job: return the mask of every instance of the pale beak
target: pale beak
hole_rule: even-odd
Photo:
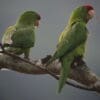
[[[89,14],[91,18],[95,15],[95,11],[93,10],[91,10],[87,13]]]

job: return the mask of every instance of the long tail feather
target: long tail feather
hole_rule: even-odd
[[[71,61],[73,61],[65,58],[64,59],[63,58],[61,62],[62,64],[62,65],[60,77],[58,87],[58,92],[59,94],[62,90],[65,84],[67,78],[70,72],[70,69]]]

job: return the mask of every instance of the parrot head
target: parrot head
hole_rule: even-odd
[[[39,26],[39,22],[41,18],[41,17],[37,12],[31,11],[27,11],[23,13],[19,18],[17,22],[18,24],[27,25],[33,25],[37,27]]]
[[[95,12],[94,13],[94,8],[90,5],[84,5],[82,6],[81,6],[75,9],[72,13],[70,17],[69,23],[72,23],[78,20],[80,20],[86,23],[94,16]]]

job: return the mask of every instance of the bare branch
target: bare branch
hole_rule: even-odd
[[[49,67],[48,65],[48,69],[46,69],[43,67],[44,61],[45,58],[45,61],[47,57],[46,57],[42,59],[37,60],[33,61],[30,62],[24,59],[25,60],[16,57],[12,57],[12,53],[11,56],[8,52],[8,54],[1,54],[0,57],[0,66],[1,70],[3,68],[5,68],[19,72],[29,74],[36,74],[34,75],[43,74],[49,74],[56,78],[56,79],[60,79],[59,78],[57,75],[59,75],[60,71],[61,65],[57,59],[55,62],[53,62]],[[100,78],[91,71],[86,65],[86,64],[83,65],[75,67],[71,67],[72,71],[71,69],[71,72],[69,76],[69,79],[75,80],[76,81],[82,85],[84,86],[77,85],[67,81],[67,84],[71,85],[78,88],[90,91],[93,91],[100,92]],[[55,77],[56,74],[57,77]],[[14,56],[16,56],[15,54]]]

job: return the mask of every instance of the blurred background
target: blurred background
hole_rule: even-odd
[[[70,14],[73,10],[75,8],[78,6],[86,4],[90,4],[94,6],[96,13],[96,14],[93,19],[89,22],[87,26],[90,32],[87,44],[86,52],[85,57],[87,64],[99,77],[100,75],[100,25],[100,0],[1,0],[0,3],[0,41],[2,37],[5,30],[8,26],[13,25],[16,21],[16,20],[20,15],[22,13],[27,10],[32,10],[36,11],[41,15],[42,19],[40,23],[40,25],[38,29],[36,29],[36,44],[34,48],[32,49],[31,53],[31,57],[32,59],[36,59],[44,57],[48,54],[53,54],[57,44],[58,38],[60,34],[63,30],[67,24]],[[100,95],[96,93],[77,89],[66,85],[61,94],[57,94],[57,84],[58,82],[50,76],[48,75],[29,75],[16,72],[12,71],[0,71],[0,100],[66,100],[64,99],[71,100],[100,100]]]

